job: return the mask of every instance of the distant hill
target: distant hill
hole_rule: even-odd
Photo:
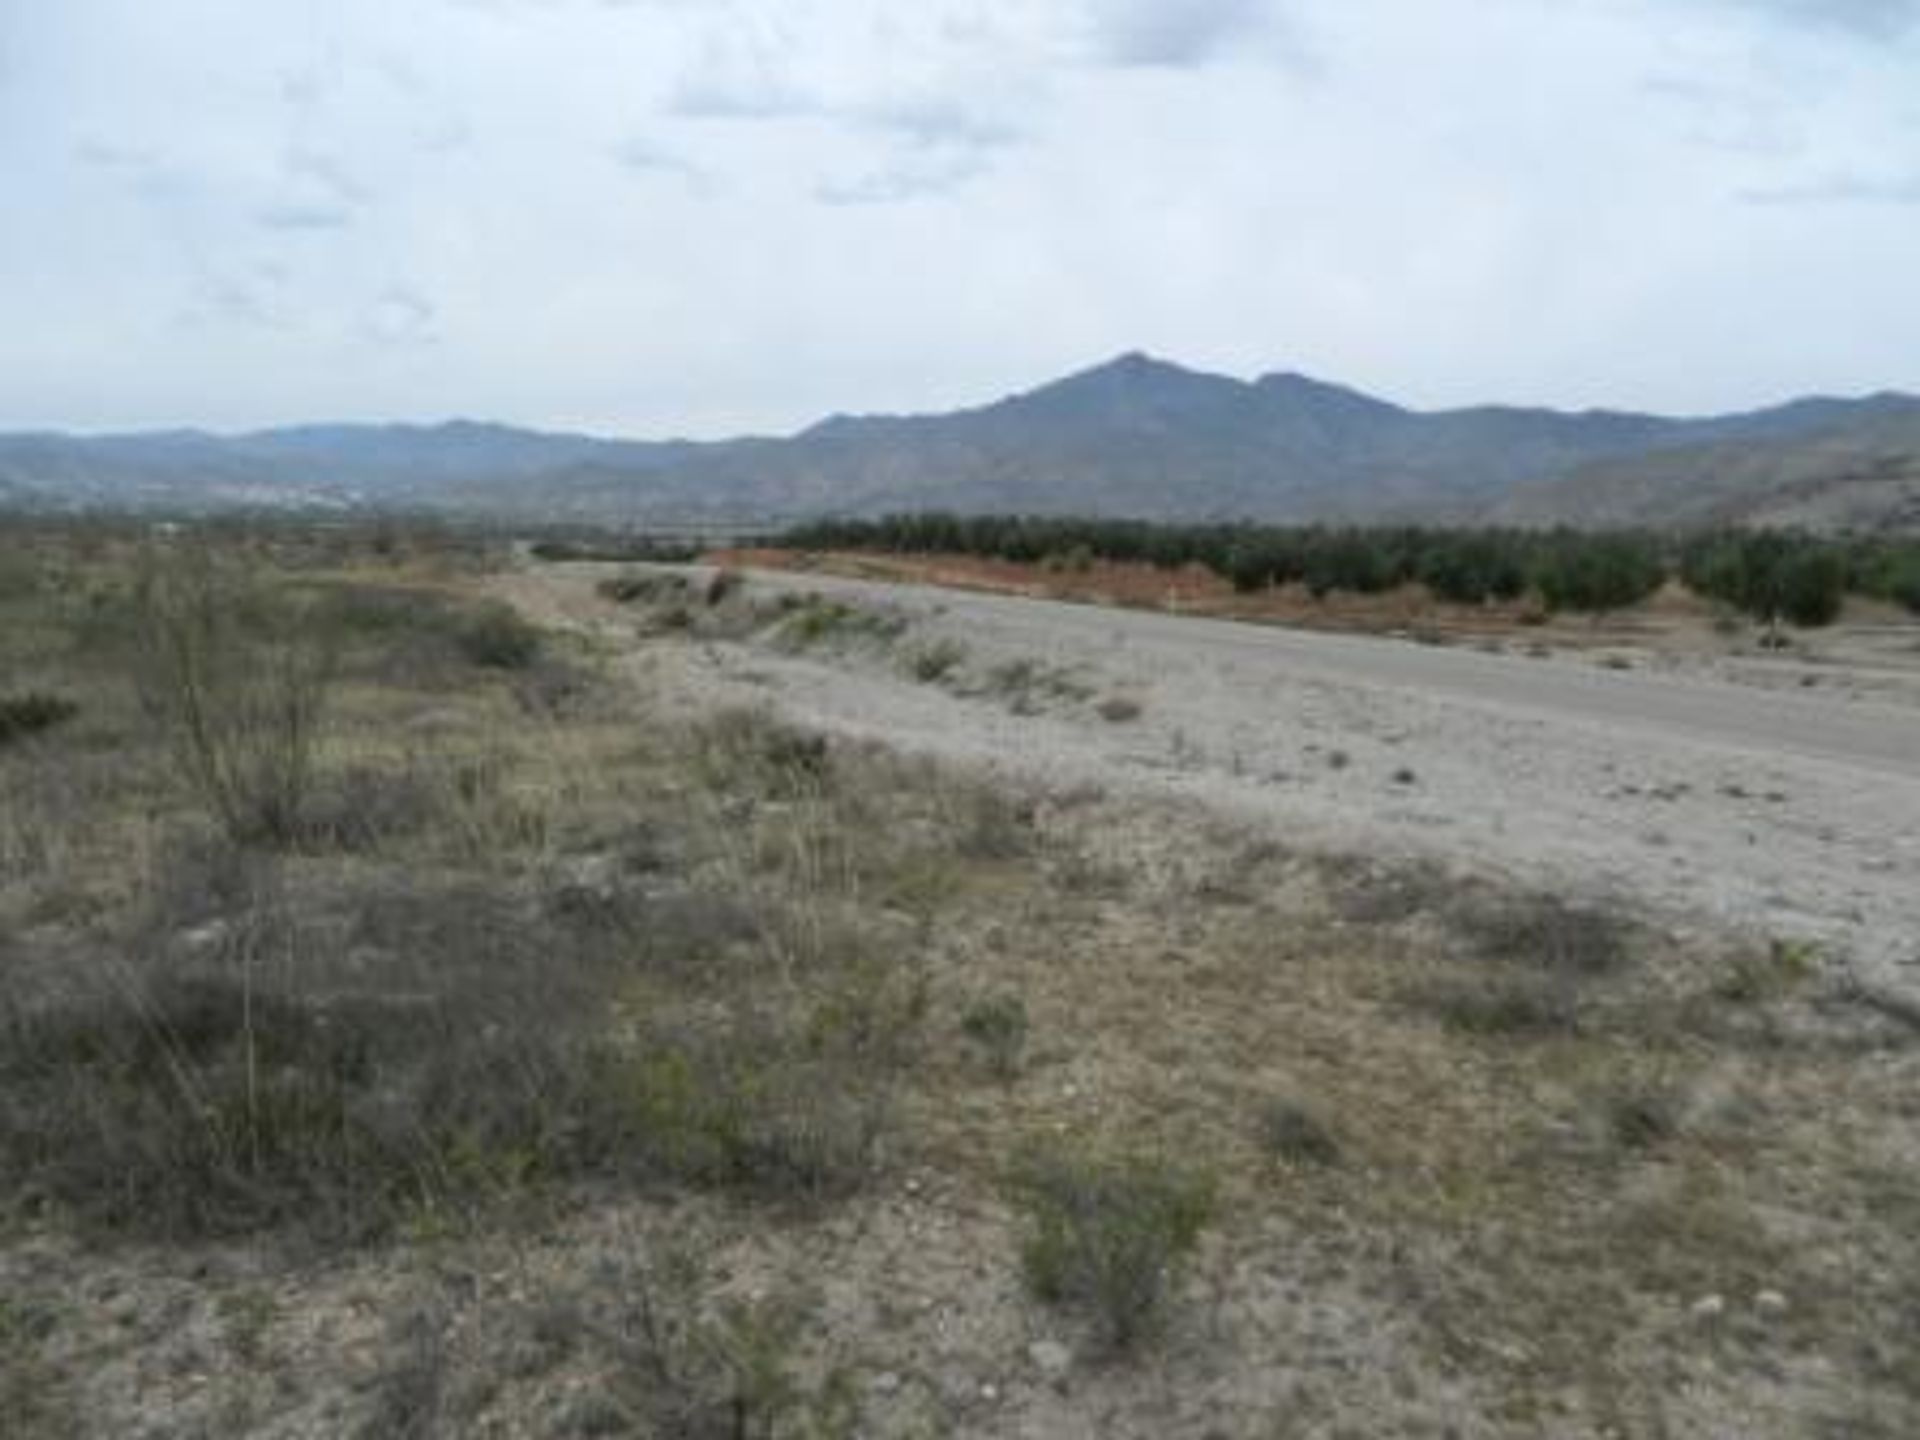
[[[1586,466],[1547,482],[1520,488],[1489,511],[1489,520],[1527,525],[1570,524],[1591,528],[1628,525],[1671,527],[1720,526],[1790,526],[1819,531],[1893,529],[1920,533],[1920,402],[1888,395],[1856,403],[1853,410],[1826,413],[1811,432],[1727,440]]]
[[[1273,373],[1249,382],[1190,370],[1136,353],[974,409],[917,416],[834,416],[788,438],[649,443],[536,432],[464,421],[435,426],[317,426],[224,437],[189,431],[86,438],[47,434],[0,435],[0,503],[65,509],[114,508],[202,511],[253,505],[343,511],[412,508],[472,515],[611,523],[769,524],[821,515],[933,509],[1205,519],[1550,524],[1681,523],[1786,519],[1819,527],[1915,525],[1914,472],[1920,464],[1920,398],[1807,399],[1760,411],[1701,419],[1492,406],[1424,413],[1299,374]]]

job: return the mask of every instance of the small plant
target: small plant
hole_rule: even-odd
[[[505,604],[494,604],[486,607],[460,630],[458,641],[461,652],[470,663],[486,668],[517,670],[529,667],[541,650],[540,632]]]
[[[1513,1037],[1542,1036],[1577,1032],[1581,1024],[1577,997],[1565,976],[1500,975],[1440,985],[1426,992],[1424,1001],[1447,1025],[1472,1035]]]
[[[299,840],[325,705],[336,670],[337,649],[332,629],[248,572],[216,565],[206,551],[189,550],[148,556],[138,594],[142,644],[135,662],[135,679],[146,714],[168,734],[185,774],[235,841],[286,845]]]
[[[1805,985],[1818,973],[1818,948],[1804,942],[1774,940],[1764,953],[1751,952],[1740,955],[1729,967],[1715,987],[1717,998],[1736,1004],[1757,1004],[1780,999]]]
[[[1460,909],[1455,920],[1480,958],[1520,965],[1557,975],[1591,977],[1617,972],[1631,957],[1631,928],[1623,918],[1607,911],[1575,905],[1550,894],[1525,894],[1488,901],[1472,901]]]
[[[1676,1096],[1664,1089],[1641,1086],[1615,1095],[1607,1102],[1606,1115],[1608,1128],[1614,1139],[1624,1148],[1635,1150],[1651,1149],[1671,1139],[1679,1133],[1681,1121],[1680,1106]]]
[[[1010,1079],[1018,1073],[1023,1059],[1029,1031],[1029,1017],[1023,997],[1009,994],[982,999],[969,1006],[961,1018],[961,1032],[982,1051],[995,1073],[1004,1079]]]
[[[42,1356],[42,1338],[51,1328],[51,1318],[37,1308],[31,1309],[0,1295],[0,1414],[5,1415],[9,1433],[55,1440],[77,1440],[84,1432],[61,1374]]]
[[[41,692],[26,692],[18,695],[0,696],[0,748],[73,719],[78,712],[78,706],[65,698]]]
[[[932,684],[944,681],[965,661],[967,648],[958,641],[943,639],[917,648],[907,658],[907,672],[917,681],[924,684]]]
[[[828,642],[851,639],[871,639],[883,644],[896,640],[906,628],[906,621],[898,615],[885,614],[811,595],[795,607],[780,626],[774,640],[781,648],[793,652],[803,651]]]
[[[386,1362],[371,1387],[371,1404],[358,1433],[365,1440],[424,1440],[442,1433],[449,1365],[446,1313],[437,1305],[419,1304],[400,1311],[387,1323]]]
[[[612,577],[602,581],[596,587],[597,593],[607,600],[622,604],[641,602],[649,603],[683,598],[689,586],[686,578],[680,574],[667,573],[663,574],[630,574]]]
[[[1103,700],[1097,708],[1097,712],[1103,720],[1113,723],[1126,723],[1139,719],[1144,709],[1138,700],[1124,696],[1112,696]]]
[[[1260,1112],[1258,1136],[1263,1150],[1275,1158],[1295,1163],[1325,1166],[1335,1164],[1342,1154],[1338,1142],[1322,1120],[1311,1111],[1292,1101],[1277,1099],[1268,1103]]]
[[[699,732],[695,765],[703,780],[714,789],[750,789],[769,795],[787,796],[817,790],[832,775],[832,752],[827,736],[789,724],[766,710],[738,706],[718,712]]]
[[[1115,1351],[1128,1351],[1160,1326],[1183,1263],[1191,1256],[1215,1211],[1212,1180],[1152,1155],[1105,1156],[1074,1151],[1030,1154],[1016,1169],[1012,1195],[1027,1224],[1021,1258],[1026,1279],[1035,1296],[1046,1303],[1079,1307],[1090,1313]]]

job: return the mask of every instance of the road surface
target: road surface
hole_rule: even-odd
[[[1675,921],[1815,942],[1869,983],[1920,996],[1920,710],[1821,690],[1776,691],[1688,675],[1611,670],[1577,657],[1539,659],[1412,643],[788,572],[754,572],[751,587],[816,592],[907,616],[907,633],[889,646],[857,639],[789,654],[762,642],[715,646],[632,642],[635,656],[679,667],[674,680],[707,698],[771,703],[810,724],[1058,784],[1189,800],[1291,840],[1391,859],[1413,856],[1595,898],[1630,897]],[[544,616],[631,636],[632,616],[592,595],[603,566],[532,567],[512,579],[517,599]],[[965,658],[941,684],[917,683],[903,658],[936,641],[958,646]],[[1010,695],[995,670],[1018,659],[1069,683]],[[1138,702],[1138,719],[1103,720],[1098,702],[1116,696]]]

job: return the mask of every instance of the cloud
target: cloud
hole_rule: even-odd
[[[1268,7],[1260,0],[1092,0],[1091,21],[1095,46],[1106,60],[1124,66],[1194,68],[1212,60],[1235,41],[1246,38],[1266,20]]]
[[[940,195],[958,188],[981,175],[989,168],[983,157],[972,151],[958,151],[900,163],[845,181],[827,181],[815,187],[815,198],[830,206],[856,206],[897,204]]]
[[[849,117],[857,123],[894,135],[909,143],[926,148],[948,147],[983,150],[1013,145],[1025,138],[1023,131],[1009,123],[974,112],[954,100],[940,98],[887,102],[851,111]]]
[[[1868,39],[1895,40],[1920,25],[1920,0],[1717,0],[1722,4],[1778,17],[1797,24],[1842,30]]]
[[[254,210],[255,221],[268,228],[289,231],[338,230],[352,225],[361,211],[372,202],[371,189],[329,155],[307,148],[296,148],[284,153],[272,200]]]
[[[382,347],[402,347],[434,343],[437,339],[436,327],[437,309],[427,298],[409,286],[393,284],[366,306],[360,317],[358,330],[362,338]]]
[[[197,286],[194,300],[182,318],[191,327],[198,328],[213,323],[269,332],[289,332],[299,327],[290,298],[290,278],[284,266],[269,260],[225,272],[203,274]]]
[[[1782,206],[1852,204],[1895,205],[1920,205],[1920,172],[1904,177],[1873,177],[1851,174],[1832,175],[1803,183],[1774,187],[1745,189],[1738,197],[1749,204]]]
[[[353,223],[355,211],[345,206],[275,204],[260,208],[255,213],[256,222],[270,229],[293,231],[320,231],[346,228]]]
[[[143,198],[156,201],[177,194],[186,188],[185,178],[175,165],[158,151],[148,147],[91,137],[76,146],[73,153],[79,162],[90,169],[118,180]]]
[[[792,39],[771,29],[731,29],[708,31],[698,55],[676,82],[668,106],[669,113],[688,118],[742,120],[776,119],[815,114],[823,107],[820,98],[798,83],[787,60],[793,49]]]
[[[613,152],[614,161],[628,171],[640,176],[663,176],[681,179],[695,192],[708,193],[714,188],[713,179],[705,169],[681,153],[635,138],[616,146]]]

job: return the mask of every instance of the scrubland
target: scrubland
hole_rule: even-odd
[[[681,572],[602,565],[580,614],[508,607],[517,559],[495,544],[420,531],[140,533],[76,525],[0,531],[0,1412],[21,1436],[1336,1436],[1905,1436],[1920,1428],[1920,1013],[1851,987],[1806,943],[1696,926],[1437,863],[1306,843],[1201,804],[943,760],[793,717],[778,665],[850,666],[941,702],[1105,734],[1141,724],[1142,705],[1045,656],[988,663],[905,612]],[[763,693],[757,705],[678,682],[706,655]]]

